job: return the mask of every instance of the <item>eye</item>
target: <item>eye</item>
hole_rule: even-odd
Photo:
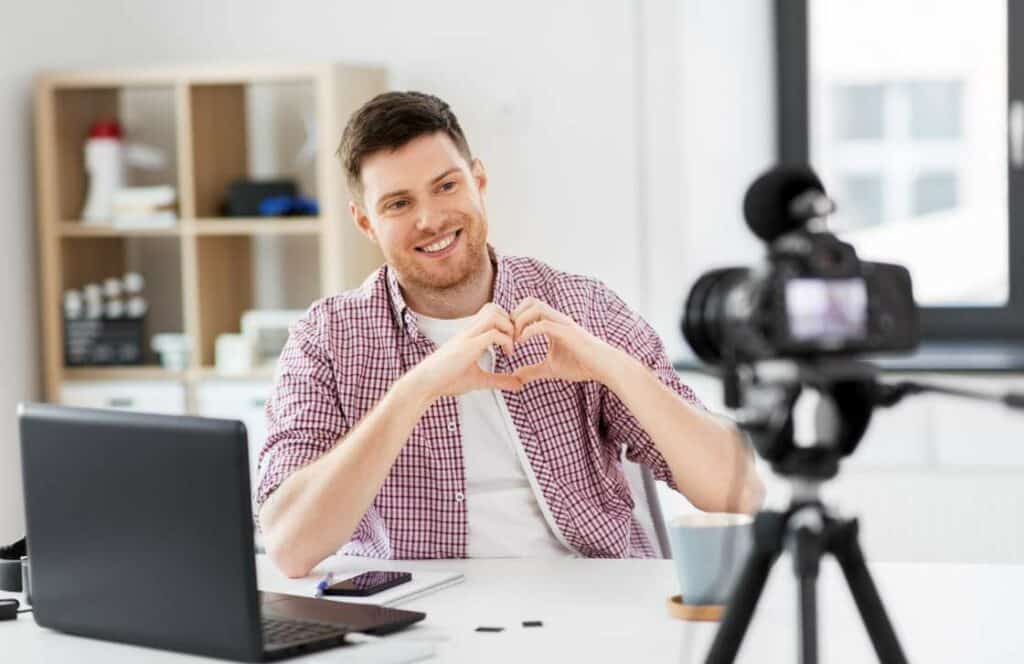
[[[397,199],[385,205],[385,210],[400,210],[408,205],[408,201],[405,199]]]
[[[456,183],[453,181],[447,181],[440,186],[440,190],[446,192],[453,191],[456,187]]]

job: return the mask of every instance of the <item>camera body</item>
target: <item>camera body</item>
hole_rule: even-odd
[[[757,268],[724,268],[704,274],[694,285],[687,299],[681,331],[697,355],[708,364],[739,363],[772,358],[815,358],[823,356],[910,350],[917,345],[920,325],[909,272],[900,265],[861,261],[852,246],[828,232],[815,232],[801,227],[776,237],[769,245],[766,263]]]

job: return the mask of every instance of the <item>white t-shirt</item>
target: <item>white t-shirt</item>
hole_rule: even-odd
[[[574,554],[553,531],[555,527],[533,476],[514,425],[508,415],[503,395],[497,390],[476,390],[457,397],[461,428],[465,472],[468,527],[467,556],[474,558],[499,557],[566,557]],[[417,314],[419,330],[439,347],[465,328],[471,319],[436,319]],[[494,354],[491,348],[478,359],[481,369],[493,372]]]

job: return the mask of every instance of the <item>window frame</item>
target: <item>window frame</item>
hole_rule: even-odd
[[[920,306],[922,341],[1024,341],[1024,168],[1014,168],[1008,156],[1008,211],[1009,293],[1007,305],[999,307],[950,307]],[[775,0],[774,15],[776,66],[776,130],[779,161],[785,163],[808,163],[810,159],[808,0]],[[1011,36],[1024,30],[1024,4],[1007,0],[1007,26],[1008,102],[1024,99],[1024,40],[1014,40]]]

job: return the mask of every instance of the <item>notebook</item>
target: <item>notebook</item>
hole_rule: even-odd
[[[261,590],[301,596],[314,596],[317,582],[321,580],[328,571],[333,572],[335,583],[367,571],[392,569],[402,572],[401,564],[390,561],[375,561],[364,558],[354,558],[343,556],[332,556],[319,565],[309,576],[295,579],[286,578],[266,556],[259,556],[257,563],[258,586]],[[325,596],[324,599],[392,607],[396,607],[460,583],[465,579],[462,573],[451,571],[434,570],[430,571],[411,571],[412,577],[410,581],[367,597],[339,597]]]

